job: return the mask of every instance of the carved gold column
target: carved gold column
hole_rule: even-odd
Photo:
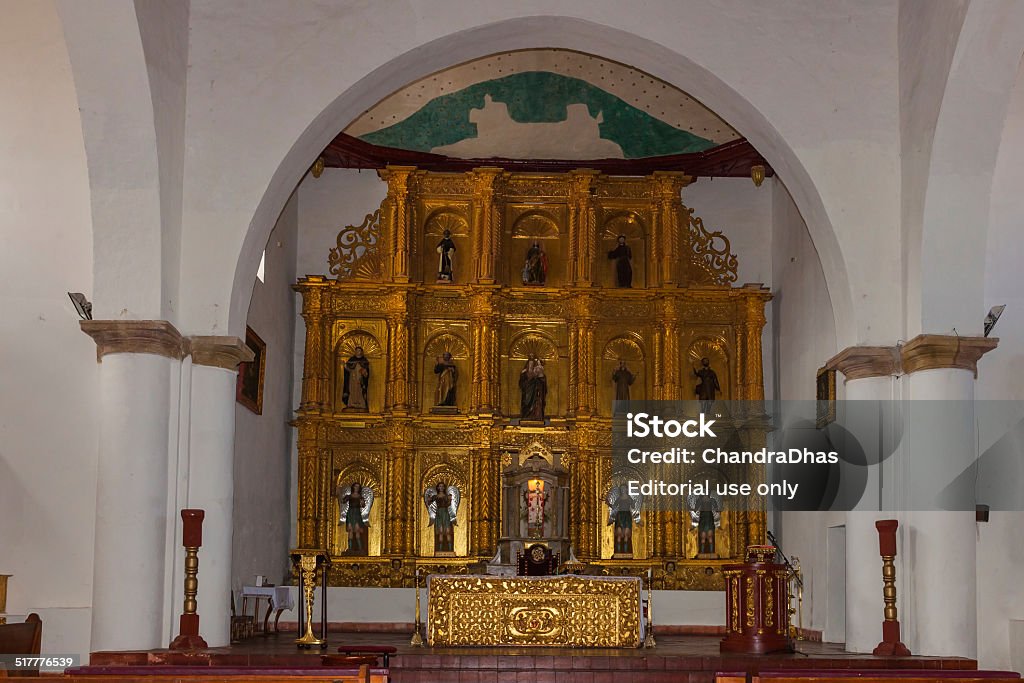
[[[499,178],[505,173],[501,168],[484,167],[475,169],[470,173],[473,189],[472,211],[473,223],[471,227],[474,238],[474,254],[476,261],[476,281],[485,284],[493,284],[495,280],[495,267],[500,249],[500,236],[501,212],[494,200]]]
[[[324,385],[322,366],[325,356],[331,359],[332,355],[325,347],[324,332],[324,318],[322,308],[324,277],[310,277],[293,288],[303,296],[302,315],[306,324],[306,334],[303,371],[302,393],[300,406],[301,410],[316,410],[330,405],[329,393]]]
[[[579,403],[579,390],[580,376],[578,360],[581,356],[579,348],[579,339],[580,333],[576,321],[572,318],[569,323],[568,332],[568,355],[569,359],[568,378],[568,412],[572,415],[576,414]]]
[[[679,346],[680,324],[677,308],[677,302],[670,298],[663,298],[660,302],[660,324],[661,332],[658,336],[660,343],[660,362],[661,388],[660,399],[665,400],[677,400],[681,397],[680,356]]]
[[[382,204],[383,214],[387,227],[388,243],[391,247],[390,273],[392,281],[404,283],[409,281],[409,266],[411,207],[409,188],[410,175],[416,171],[415,167],[401,166],[389,166],[378,174],[388,185],[387,195]]]
[[[298,447],[299,457],[298,467],[299,489],[298,535],[299,539],[299,545],[305,548],[310,548],[316,545],[316,493],[318,466],[316,450],[316,424],[300,419],[298,427],[299,431]]]
[[[745,365],[744,380],[746,384],[745,392],[740,397],[746,400],[759,401],[764,400],[762,346],[761,341],[762,331],[766,321],[764,310],[766,303],[772,297],[767,291],[759,289],[758,291],[749,293],[746,300],[746,314],[744,323],[745,353]]]
[[[389,404],[384,409],[397,413],[408,413],[410,402],[409,382],[411,365],[410,359],[409,320],[407,309],[407,295],[403,292],[396,292],[388,297],[387,306],[388,350],[388,390],[385,397]]]
[[[578,169],[570,173],[569,200],[570,266],[570,281],[577,286],[590,286],[592,282],[592,272],[596,246],[596,208],[593,200],[593,196],[600,173],[590,169]]]
[[[317,466],[318,470],[317,493],[317,515],[316,536],[318,540],[317,547],[328,549],[335,522],[333,511],[335,500],[332,474],[333,468],[332,450],[321,445],[317,448]],[[323,442],[322,434],[325,427],[321,425],[318,431],[319,442]]]
[[[472,395],[471,412],[491,413],[499,403],[496,401],[497,383],[497,348],[496,337],[497,333],[492,296],[488,290],[473,296],[471,304],[473,359]]]
[[[679,172],[669,171],[656,171],[652,176],[658,221],[655,232],[658,233],[658,248],[650,253],[657,255],[658,261],[656,270],[660,274],[658,285],[674,285],[677,281],[677,270],[679,262],[680,236],[680,214],[682,210],[681,191],[693,179]]]
[[[569,379],[570,395],[575,398],[574,405],[570,405],[577,416],[589,416],[594,414],[596,410],[596,359],[594,351],[594,333],[596,325],[593,319],[595,300],[590,294],[581,294],[570,301],[570,375]]]

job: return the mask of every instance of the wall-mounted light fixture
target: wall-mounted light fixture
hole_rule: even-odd
[[[759,164],[751,166],[751,178],[756,187],[760,187],[764,181],[766,169],[764,165]]]
[[[92,320],[92,305],[82,293],[72,293],[68,292],[69,297],[73,303],[77,312],[81,319],[86,320]]]

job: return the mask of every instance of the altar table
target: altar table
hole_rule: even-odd
[[[502,577],[487,575],[430,575],[427,581],[427,642],[432,647],[463,646],[538,646],[606,648],[639,647],[644,638],[641,614],[641,579],[637,577],[609,577],[587,576]]]
[[[268,605],[263,621],[263,632],[268,633],[268,623],[271,612],[276,609],[275,625],[275,632],[278,631],[278,625],[282,611],[294,609],[294,600],[289,586],[260,587],[252,586],[244,586],[241,591],[242,603],[242,615],[246,614],[248,600],[253,598],[255,603],[253,615],[255,624],[259,622],[258,615],[260,599],[268,599]]]

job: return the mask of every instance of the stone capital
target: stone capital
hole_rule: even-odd
[[[250,362],[254,360],[254,352],[241,339],[231,336],[191,336],[189,340],[193,364],[222,368],[234,371],[240,362]]]
[[[129,353],[158,355],[179,360],[188,354],[188,342],[170,322],[162,320],[86,320],[80,322],[81,329],[95,341],[97,348],[97,361],[101,362],[105,355],[120,353]]]
[[[867,378],[899,375],[901,371],[899,348],[886,346],[853,346],[845,349],[827,361],[826,368],[835,370],[843,374],[846,381]]]
[[[970,370],[977,378],[977,363],[981,356],[996,347],[999,340],[995,338],[977,337],[962,337],[954,335],[921,334],[906,343],[900,349],[903,369],[906,374],[931,369],[959,369]]]

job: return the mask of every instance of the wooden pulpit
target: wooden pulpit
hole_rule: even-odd
[[[785,566],[774,562],[775,548],[770,546],[750,546],[744,563],[723,566],[726,591],[726,637],[720,642],[720,651],[724,653],[764,654],[772,652],[793,651],[788,631],[788,571]]]

